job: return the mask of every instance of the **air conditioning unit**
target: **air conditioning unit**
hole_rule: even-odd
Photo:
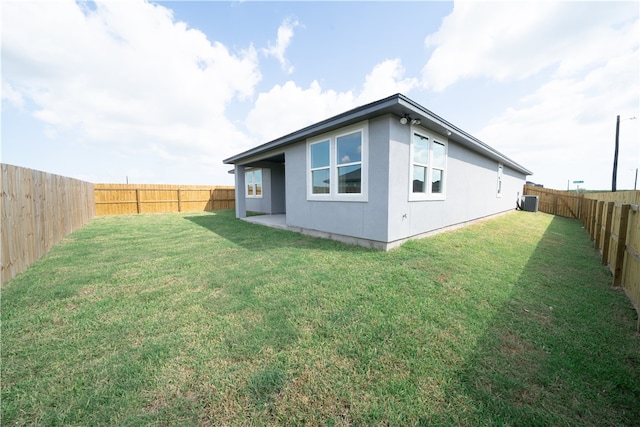
[[[522,210],[524,211],[533,212],[537,212],[538,210],[538,206],[539,196],[527,195],[523,196]]]

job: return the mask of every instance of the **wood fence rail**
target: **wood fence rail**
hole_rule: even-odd
[[[208,211],[230,209],[235,209],[235,194],[233,186],[156,185],[152,184],[94,184],[96,215],[111,215],[173,212]]]
[[[1,283],[10,280],[44,255],[67,235],[88,223],[95,214],[95,208],[93,184],[75,179],[1,163],[1,179],[0,184],[1,192],[0,207],[1,225]]]
[[[594,193],[578,194],[529,186],[525,186],[523,195],[539,195],[539,211],[581,220],[602,257],[602,264],[608,266],[612,274],[612,285],[623,289],[631,301],[638,314],[638,321],[637,328],[640,332],[640,191],[624,191],[612,193]]]

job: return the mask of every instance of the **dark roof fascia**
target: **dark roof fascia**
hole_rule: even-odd
[[[222,161],[226,164],[233,164],[256,155],[303,140],[309,137],[360,121],[387,113],[395,114],[400,116],[408,111],[418,115],[423,119],[440,126],[443,130],[451,132],[449,138],[477,152],[483,153],[526,175],[532,175],[533,173],[480,140],[440,117],[404,95],[396,94],[391,96],[353,109],[309,126],[231,157]]]
[[[533,172],[524,167],[475,137],[454,125],[402,94],[397,94],[406,108],[412,109],[415,113],[427,117],[430,121],[442,126],[445,130],[449,130],[452,134],[449,138],[470,148],[475,151],[487,154],[497,160],[526,175],[533,175]]]
[[[313,135],[320,134],[364,119],[386,108],[391,107],[397,104],[397,99],[399,95],[394,95],[378,101],[358,107],[338,115],[306,127],[277,139],[258,146],[229,158],[223,160],[223,164],[233,164],[238,161],[252,156],[303,140]]]

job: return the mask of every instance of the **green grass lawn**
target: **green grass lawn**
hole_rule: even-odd
[[[610,288],[611,279],[579,222],[537,213],[518,212],[455,231],[406,244],[390,252],[378,252],[234,220],[232,212],[99,217],[69,237],[17,278],[3,285],[1,297],[2,341],[2,425],[465,425],[638,425],[640,421],[640,337],[635,333],[636,315],[625,295]]]

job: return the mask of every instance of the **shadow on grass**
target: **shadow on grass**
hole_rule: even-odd
[[[300,248],[312,248],[316,250],[347,251],[361,251],[366,252],[371,250],[354,245],[347,245],[336,241],[303,235],[299,233],[273,228],[236,219],[233,211],[219,211],[208,215],[186,216],[184,218],[243,248],[253,250],[267,250],[291,247]]]
[[[601,264],[587,234],[576,221],[555,216],[513,288],[511,296],[499,310],[474,350],[454,379],[448,397],[452,404],[466,408],[470,411],[454,421],[449,414],[444,420],[435,415],[424,421],[433,424],[465,423],[465,420],[483,420],[486,425],[633,425],[640,420],[640,357],[638,339],[634,333],[634,318],[631,305],[625,297],[610,287],[610,274]]]

